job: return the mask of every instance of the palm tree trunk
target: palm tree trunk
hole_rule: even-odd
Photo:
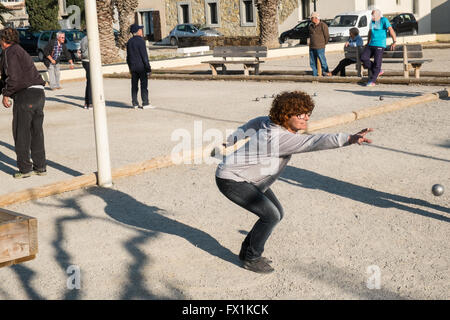
[[[138,6],[138,0],[114,0],[118,11],[119,19],[120,31],[118,39],[118,47],[124,50],[126,49],[126,45],[131,36],[130,31],[130,27],[134,22],[134,18],[135,12]]]
[[[269,48],[275,48],[279,47],[278,36],[278,5],[281,0],[255,0],[258,11],[260,33],[259,40],[261,45],[266,46]]]
[[[113,0],[96,0],[97,9],[98,27],[99,33],[101,54],[102,58],[102,64],[109,64],[114,63],[120,61],[118,49],[115,44],[115,42],[112,24],[113,22]]]

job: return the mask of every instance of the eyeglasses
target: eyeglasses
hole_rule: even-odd
[[[311,112],[304,114],[298,114],[295,116],[299,119],[305,119],[307,115],[307,117],[310,117],[311,116]]]

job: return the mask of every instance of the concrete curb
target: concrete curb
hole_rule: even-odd
[[[379,106],[371,107],[311,122],[308,127],[307,133],[318,130],[348,123],[361,119],[385,113],[399,110],[419,104],[429,102],[448,97],[450,92],[446,89],[435,93],[426,94],[418,97],[408,98],[392,103]],[[91,173],[42,186],[11,193],[0,196],[0,207],[28,201],[83,188],[97,185],[97,173]],[[211,156],[213,151],[218,147],[211,144],[208,146],[192,150],[186,154],[181,153],[158,157],[139,163],[127,165],[123,167],[112,170],[112,180],[124,177],[135,175],[156,169],[164,168],[182,163],[192,163],[192,160],[199,159],[205,159]],[[222,149],[223,154],[227,153],[236,148],[236,145],[231,147]],[[244,140],[240,145],[246,142]]]

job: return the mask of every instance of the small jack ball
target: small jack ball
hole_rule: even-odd
[[[436,184],[432,186],[432,192],[434,196],[441,196],[444,192],[444,188],[443,186],[439,184]]]
[[[384,100],[384,98],[385,97],[381,96],[380,95],[379,100]]]

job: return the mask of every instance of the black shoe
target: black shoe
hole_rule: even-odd
[[[33,173],[39,176],[45,176],[47,173],[46,169],[33,169]]]
[[[252,260],[244,260],[243,267],[248,270],[258,273],[268,274],[269,273],[273,272],[274,270],[268,263],[264,261],[263,257],[262,257]]]
[[[245,255],[245,251],[242,247],[241,250],[239,254],[239,258],[241,261],[245,261],[246,260]],[[269,264],[273,262],[272,260],[265,257],[262,257],[261,255],[260,260],[261,258],[264,262]]]

